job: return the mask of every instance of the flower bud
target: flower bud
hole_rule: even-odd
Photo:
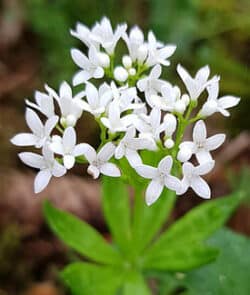
[[[201,110],[200,114],[202,117],[206,117],[211,115],[215,113],[217,108],[217,104],[216,101],[215,101],[211,99],[212,100],[208,100],[203,106]]]
[[[76,117],[73,115],[69,115],[65,118],[66,117],[62,117],[60,120],[60,122],[64,128],[69,127],[69,126],[74,127],[77,121]]]
[[[137,54],[137,58],[140,63],[143,63],[145,60],[147,56],[148,52],[148,48],[147,48],[146,44],[141,45],[138,49]]]
[[[183,114],[186,108],[186,107],[185,103],[181,100],[178,100],[175,104],[175,111],[178,113]]]
[[[132,76],[136,75],[136,69],[134,68],[130,68],[128,71],[129,75]]]
[[[170,138],[169,138],[165,140],[164,145],[166,148],[171,149],[174,145],[174,141]]]
[[[108,55],[106,53],[100,52],[99,51],[98,56],[100,66],[105,68],[109,67],[110,63],[110,59]]]
[[[188,148],[186,147],[184,147],[180,149],[177,155],[177,159],[181,162],[185,162],[189,160],[190,159],[192,155],[192,151]]]
[[[127,69],[131,68],[132,66],[132,60],[130,56],[126,55],[124,56],[123,56],[122,60],[123,66]]]
[[[170,137],[171,136],[172,136],[176,129],[177,123],[176,117],[172,114],[166,114],[164,118],[165,130],[165,135]]]
[[[183,94],[181,98],[181,102],[182,100],[184,102],[187,107],[190,101],[190,99],[188,95],[187,94]]]
[[[126,69],[121,66],[119,66],[115,68],[114,72],[114,76],[116,80],[120,82],[124,82],[126,81],[128,77],[128,73]]]

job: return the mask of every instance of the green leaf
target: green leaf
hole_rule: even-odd
[[[176,247],[187,244],[192,245],[192,243],[199,243],[207,239],[208,237],[222,226],[230,216],[235,209],[239,204],[244,194],[240,192],[239,193],[235,193],[228,197],[220,198],[203,203],[190,211],[186,215],[176,222],[164,233],[160,237],[155,243],[148,251],[146,255],[149,258],[159,254],[170,248]]]
[[[137,196],[134,196],[138,199],[135,202],[135,212],[136,210],[135,218],[133,224],[133,247],[138,253],[145,249],[159,231],[163,225],[166,221],[174,205],[176,197],[174,192],[166,189],[164,189],[159,199],[152,205],[150,207],[146,205],[144,198],[144,192],[139,191]]]
[[[209,244],[221,249],[218,259],[213,263],[197,270],[192,271],[187,274],[183,282],[182,282],[188,289],[184,294],[191,295],[230,295],[228,294],[237,295],[250,295],[250,286],[249,282],[250,276],[250,239],[226,229],[221,229],[209,240]]]
[[[93,294],[104,295],[115,295],[122,282],[123,274],[120,270],[105,266],[100,266],[92,264],[86,263],[73,263],[65,268],[61,273],[61,277],[70,289],[73,295],[89,295]]]
[[[159,253],[154,253],[154,255],[149,256],[145,258],[143,265],[144,269],[164,270],[171,271],[185,271],[191,269],[196,268],[202,265],[207,264],[215,260],[219,252],[217,249],[200,244],[186,243],[178,246],[179,247],[174,247],[166,248],[162,249]]]
[[[102,201],[105,219],[109,227],[115,242],[116,242],[120,249],[125,253],[128,251],[129,245],[131,238],[130,215],[130,211],[129,196],[127,188],[125,184],[119,179],[108,177],[102,177]]]
[[[121,260],[120,256],[116,250],[104,240],[104,239],[94,228],[70,214],[54,208],[47,200],[44,205],[44,213],[47,221],[49,225],[56,235],[70,247],[88,258],[100,263],[105,263],[113,265],[120,264]]]
[[[142,295],[150,295],[151,293],[151,292],[144,279],[140,273],[135,271],[130,271],[125,278],[125,280],[123,290],[123,295],[137,295],[135,294]]]

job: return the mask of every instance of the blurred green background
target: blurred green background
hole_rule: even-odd
[[[243,147],[230,162],[230,169],[237,171],[250,164],[249,137],[250,121],[249,116],[250,82],[250,0],[88,0],[0,0],[0,151],[1,155],[0,164],[1,189],[2,193],[0,200],[0,295],[11,294],[42,294],[47,295],[64,294],[64,290],[53,286],[56,275],[56,268],[72,258],[55,240],[44,225],[40,208],[41,202],[34,198],[32,191],[33,175],[19,163],[16,154],[19,150],[9,145],[9,139],[12,135],[25,129],[24,115],[24,98],[33,96],[34,88],[42,89],[45,82],[56,88],[63,79],[70,82],[73,74],[77,69],[70,57],[70,47],[83,48],[81,43],[69,35],[69,29],[74,28],[77,20],[90,26],[104,15],[110,18],[114,26],[119,22],[127,22],[130,27],[137,23],[146,32],[152,29],[160,41],[177,44],[177,51],[171,59],[172,65],[163,74],[171,81],[180,83],[175,70],[177,63],[183,63],[193,74],[201,66],[209,64],[213,73],[221,76],[221,94],[231,94],[243,97],[240,106],[233,110],[230,120],[219,119],[216,115],[212,122],[213,129],[224,125],[231,137],[242,134],[243,138],[234,144],[236,151],[242,143]],[[81,186],[82,180],[68,179],[62,187],[60,193],[56,190],[47,191],[46,195],[52,196],[60,206],[72,211],[95,225],[102,231],[106,232],[100,213],[99,203],[96,196],[98,189],[89,188],[88,183]],[[230,183],[225,183],[226,167],[210,180],[216,195],[229,191]],[[250,211],[245,207],[244,212],[231,224],[240,231],[250,234]],[[82,129],[83,139],[89,142],[96,142],[96,127],[89,124],[88,128]],[[186,202],[182,207],[177,207],[177,217],[194,204]],[[82,170],[77,170],[75,174],[82,173]],[[32,285],[41,281],[46,283]],[[74,187],[79,187],[78,191]]]

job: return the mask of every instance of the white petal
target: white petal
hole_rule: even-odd
[[[45,189],[49,182],[52,176],[51,171],[50,173],[49,169],[44,169],[46,170],[42,170],[36,175],[34,183],[34,189],[35,193],[39,193],[44,189]]]
[[[103,146],[98,153],[97,157],[102,161],[106,162],[107,161],[113,156],[116,148],[114,144],[110,142],[109,142]]]
[[[100,171],[101,173],[108,176],[115,177],[120,177],[121,175],[121,173],[119,169],[115,164],[111,163],[106,163],[102,165],[101,164]]]
[[[84,70],[77,72],[73,77],[72,81],[74,86],[76,86],[87,81],[91,78],[91,74],[87,71]]]
[[[38,139],[34,134],[28,133],[20,133],[16,135],[10,140],[12,144],[16,145],[17,146],[32,146],[37,144]]]
[[[184,176],[191,176],[193,173],[195,168],[192,163],[188,162],[186,162],[182,165],[182,169]]]
[[[75,162],[75,157],[71,155],[64,155],[63,160],[64,166],[68,169],[70,169],[74,166]]]
[[[210,137],[206,139],[206,143],[205,145],[206,149],[211,151],[216,149],[220,147],[224,142],[226,137],[225,134],[217,134],[215,135]]]
[[[160,182],[156,180],[152,180],[149,184],[146,190],[146,202],[148,206],[152,205],[160,196],[164,187]]]
[[[130,149],[126,149],[126,153],[125,155],[128,161],[132,167],[138,166],[142,164],[142,161],[139,155],[136,151]]]
[[[125,148],[123,144],[121,142],[117,147],[115,151],[115,157],[116,159],[120,159],[124,156],[125,152]]]
[[[198,152],[197,150],[196,157],[197,159],[200,164],[212,161],[213,159],[210,153],[211,152],[209,152],[205,150],[199,150]]]
[[[177,192],[180,191],[181,187],[181,182],[178,178],[171,175],[167,175],[165,178],[165,186],[170,189]]]
[[[44,129],[45,129],[45,134],[48,138],[50,135],[50,134],[55,127],[57,123],[59,118],[57,117],[59,116],[53,116],[46,121]]]
[[[85,144],[84,150],[85,148],[84,155],[85,157],[89,163],[91,163],[96,160],[97,155],[95,150],[91,145],[87,144]]]
[[[240,102],[240,98],[239,97],[229,96],[225,96],[218,99],[218,102],[219,106],[225,109],[230,108],[235,106]]]
[[[100,170],[95,166],[93,165],[89,165],[87,169],[88,174],[89,174],[95,179],[97,179],[98,178],[100,174]]]
[[[86,88],[86,94],[88,102],[92,108],[96,108],[98,106],[99,102],[99,97],[98,92],[96,88],[93,84],[89,83],[87,83]]]
[[[171,156],[167,156],[163,158],[159,163],[158,167],[159,171],[163,172],[164,173],[169,174],[170,171],[172,167],[173,161],[172,157]]]
[[[97,67],[94,72],[93,75],[94,78],[98,79],[103,77],[104,75],[104,71],[102,67]]]
[[[32,110],[28,108],[26,109],[26,113],[25,115],[27,124],[34,134],[38,135],[40,136],[43,132],[43,125],[38,115]]]
[[[57,141],[53,141],[49,146],[52,151],[57,154],[62,155],[64,154],[64,149],[62,143],[62,141],[61,143],[58,139]]]
[[[209,199],[211,196],[211,192],[209,187],[205,180],[204,180],[200,177],[194,177],[192,180],[191,184],[191,188],[195,191],[196,194],[205,199]]]
[[[80,143],[82,144],[79,144],[74,147],[73,154],[76,157],[82,155],[84,155],[89,149],[89,145],[85,143]]]
[[[214,168],[215,163],[216,162],[212,160],[212,161],[207,162],[203,163],[198,166],[194,167],[196,175],[204,175],[208,173]]]
[[[159,65],[155,65],[152,69],[150,73],[150,78],[157,79],[160,77],[162,70],[160,65],[158,64]]]
[[[157,168],[147,165],[138,165],[140,166],[135,166],[134,168],[139,175],[145,178],[150,179],[156,178],[158,174]]]
[[[203,67],[196,73],[195,79],[198,84],[202,86],[203,85],[206,83],[210,73],[210,69],[208,65],[207,65]]]
[[[52,175],[56,177],[60,177],[64,175],[65,174],[67,170],[66,169],[63,165],[60,164],[55,160],[52,172]]]
[[[195,124],[193,131],[193,138],[194,142],[198,143],[206,141],[205,140],[207,135],[206,128],[204,121],[200,120]]]
[[[40,169],[44,167],[44,160],[42,156],[34,153],[28,152],[23,152],[18,154],[19,157],[22,162],[31,167],[34,168]]]
[[[188,189],[189,187],[189,183],[188,179],[184,176],[181,182],[181,186],[180,186],[179,190],[176,190],[177,195],[181,195],[185,193]]]
[[[69,152],[73,151],[74,148],[76,143],[76,133],[74,128],[73,127],[69,127],[65,129],[62,140],[62,142],[65,150],[66,148],[67,152]]]
[[[74,60],[74,61],[79,67],[84,69],[88,67],[90,63],[88,59],[80,50],[76,49],[72,49],[71,52],[72,59]]]

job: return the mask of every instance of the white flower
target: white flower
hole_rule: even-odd
[[[107,17],[103,17],[100,23],[97,22],[93,28],[90,35],[90,38],[94,41],[101,45],[106,51],[109,55],[113,54],[115,48],[117,43],[122,36],[125,32],[127,28],[127,25],[125,24],[118,25],[114,33],[110,22],[110,21]]]
[[[95,150],[95,149],[88,144],[85,144],[85,150],[84,155],[87,160],[90,164],[88,167],[87,172],[95,179],[99,177],[100,173],[108,176],[115,177],[120,177],[121,175],[119,168],[114,164],[112,163],[107,163],[114,154],[115,149],[115,145],[113,143],[109,142],[103,146],[97,154]]]
[[[206,162],[200,165],[195,167],[194,165],[189,162],[184,163],[182,167],[184,177],[183,178],[181,182],[181,187],[179,191],[177,191],[177,194],[184,194],[188,189],[190,187],[194,190],[197,195],[205,199],[209,199],[211,196],[211,192],[209,187],[205,180],[199,176],[204,175],[208,173],[213,169],[214,165],[214,161],[209,161],[211,162]]]
[[[66,172],[66,171],[65,167],[58,163],[54,157],[53,152],[49,149],[47,145],[46,144],[43,148],[43,156],[36,154],[37,153],[25,152],[19,153],[19,157],[23,163],[24,162],[27,165],[33,168],[40,169],[40,170],[35,178],[34,185],[34,189],[35,193],[38,193],[42,191],[48,184],[52,176],[59,177],[63,176]]]
[[[74,86],[78,85],[87,81],[91,78],[99,79],[103,77],[104,75],[104,70],[101,65],[100,59],[104,58],[103,57],[101,53],[97,51],[97,49],[92,45],[91,45],[88,52],[88,59],[80,50],[76,49],[71,49],[71,54],[72,58],[77,65],[82,69],[78,73],[77,72],[73,78],[73,84]]]
[[[132,125],[127,131],[125,135],[119,143],[115,151],[115,157],[116,159],[120,159],[125,156],[132,167],[139,165],[143,162],[142,161],[137,151],[145,149],[150,150],[154,150],[155,148],[155,144],[154,144],[149,140],[145,138],[135,138],[136,132],[135,128]]]
[[[157,42],[157,41],[153,33],[153,32],[150,31],[148,35],[148,57],[146,61],[146,65],[150,66],[150,67],[155,65],[157,64],[161,64],[165,66],[169,66],[171,64],[170,63],[167,59],[175,52],[176,48],[176,46],[175,45],[171,45],[163,46],[161,43]]]
[[[184,142],[180,144],[180,151],[183,155],[182,149],[186,150],[186,153],[190,153],[189,154],[184,161],[188,161],[192,154],[195,154],[197,159],[198,160],[200,164],[212,160],[212,155],[211,157],[210,151],[212,151],[216,149],[222,145],[225,140],[225,134],[217,134],[208,138],[207,139],[207,134],[206,127],[204,121],[200,120],[195,125],[193,131],[193,142],[189,141]],[[181,160],[180,158],[179,156],[179,160]]]
[[[76,146],[76,133],[73,127],[67,127],[64,132],[61,140],[59,140],[57,136],[51,143],[49,146],[54,153],[58,154],[63,156],[63,162],[64,166],[68,169],[70,169],[74,166],[75,162],[75,157],[82,155],[83,155],[86,149],[86,145],[84,144],[77,144]]]
[[[50,118],[46,121],[44,125],[36,113],[32,110],[28,108],[27,108],[25,116],[28,127],[31,129],[32,133],[20,133],[16,135],[11,139],[11,143],[18,146],[34,146],[37,148],[41,148],[48,141],[50,141],[50,135],[52,131],[56,125],[58,121],[58,117],[54,116]]]
[[[147,53],[147,47],[144,43],[144,37],[143,33],[139,27],[136,26],[132,28],[128,36],[125,32],[125,34],[123,34],[123,38],[127,46],[129,53],[130,58],[131,56],[132,61],[136,61],[138,59],[142,62],[146,59]]]
[[[171,175],[170,174],[173,162],[173,160],[171,156],[165,156],[159,163],[157,168],[150,166],[146,165],[142,165],[135,167],[135,169],[139,175],[143,177],[148,179],[152,179],[147,188],[146,193],[146,201],[147,205],[150,205],[154,203],[160,196],[162,192],[164,187],[166,187],[170,189],[175,191],[179,191],[180,189],[181,183],[179,179]]]
[[[194,78],[192,78],[185,68],[184,68],[179,64],[178,63],[177,70],[177,71],[182,80],[185,85],[188,92],[191,100],[197,100],[200,95],[204,90],[210,82],[208,79],[210,72],[209,66],[205,66],[199,70],[196,74]]]
[[[138,89],[142,92],[145,92],[146,96],[147,97],[148,97],[153,94],[156,94],[161,91],[161,89],[165,83],[163,80],[159,79],[161,75],[162,70],[160,65],[155,65],[151,70],[149,74],[149,75],[144,78],[140,79],[137,83],[137,85]]]
[[[85,101],[81,101],[81,103],[82,109],[92,114],[96,117],[98,117],[103,113],[105,112],[108,104],[112,99],[112,91],[111,91],[109,86],[105,83],[104,83],[100,86],[98,90],[97,89],[93,84],[89,83],[87,83],[85,91],[87,102]]]
[[[138,116],[138,118],[134,120],[134,125],[139,132],[140,132],[139,137],[151,139],[154,143],[155,140],[158,141],[160,140],[160,134],[165,130],[166,126],[165,122],[161,123],[161,112],[158,108],[153,108],[148,116],[143,114]]]
[[[71,86],[66,82],[65,81],[61,83],[59,90],[59,96],[52,88],[46,87],[51,96],[53,96],[57,102],[59,106],[61,113],[61,117],[60,121],[61,123],[64,127],[71,126],[75,126],[77,120],[81,117],[83,109],[82,104],[82,100],[80,99],[84,96],[84,92],[79,92],[74,98],[73,96]]]
[[[108,117],[103,117],[102,116],[101,121],[106,128],[108,128],[111,133],[122,132],[127,130],[128,126],[132,125],[136,115],[132,114],[126,115],[121,118],[120,101],[116,99],[109,104],[108,113]]]
[[[55,116],[55,112],[54,105],[53,96],[49,93],[50,94],[43,93],[39,91],[36,91],[35,94],[35,100],[36,104],[27,100],[25,100],[25,101],[28,106],[33,108],[39,111],[43,114],[48,118]]]
[[[208,94],[208,98],[201,110],[200,115],[206,117],[218,112],[225,116],[229,116],[230,114],[227,109],[235,106],[239,103],[240,99],[239,97],[229,96],[224,96],[220,98],[218,98],[219,92],[219,80],[217,79],[212,81],[207,87]]]

